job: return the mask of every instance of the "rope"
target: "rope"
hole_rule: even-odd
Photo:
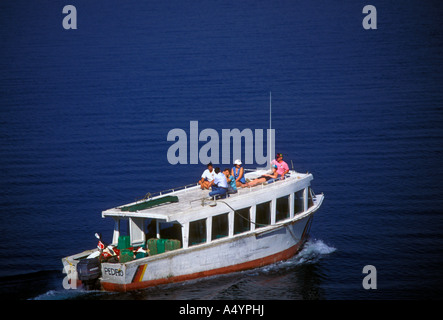
[[[225,201],[217,200],[217,202],[219,202],[223,203],[228,206],[231,210],[243,219],[249,222],[249,223],[253,223],[255,225],[260,227],[267,226],[267,224],[262,224],[254,222],[253,221],[242,216],[241,214],[237,213],[235,209],[234,209],[227,203]]]

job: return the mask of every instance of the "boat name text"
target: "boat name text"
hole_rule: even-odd
[[[104,267],[104,273],[111,276],[116,276],[123,277],[124,273],[123,270],[119,269],[113,268]]]

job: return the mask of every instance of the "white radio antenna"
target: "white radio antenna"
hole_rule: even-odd
[[[270,149],[268,150],[269,156],[269,164],[271,164],[272,158],[272,123],[272,95],[270,90],[270,99],[269,103],[270,103],[269,117],[269,121],[270,139]]]

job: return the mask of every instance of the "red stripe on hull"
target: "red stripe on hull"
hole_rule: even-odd
[[[132,281],[133,282],[139,282],[141,280],[142,276],[144,273],[144,269],[146,265],[139,265]]]
[[[107,282],[102,282],[103,289],[107,291],[113,291],[124,292],[134,290],[170,283],[180,282],[205,277],[221,274],[236,272],[244,270],[256,268],[275,263],[279,261],[286,260],[295,255],[299,250],[304,240],[291,247],[274,255],[239,264],[215,269],[190,274],[159,279],[140,282],[134,282],[127,284],[119,284]]]

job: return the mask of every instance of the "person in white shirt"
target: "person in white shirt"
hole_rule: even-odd
[[[210,162],[207,166],[207,168],[203,173],[199,182],[197,183],[201,185],[201,189],[203,190],[205,189],[209,189],[211,185],[211,182],[214,180],[215,176],[215,171],[214,171],[212,163]]]
[[[212,190],[209,194],[210,197],[214,196],[218,196],[225,197],[228,190],[228,183],[225,175],[221,172],[219,167],[215,168],[215,170],[216,174],[214,179],[211,184],[212,188]]]

